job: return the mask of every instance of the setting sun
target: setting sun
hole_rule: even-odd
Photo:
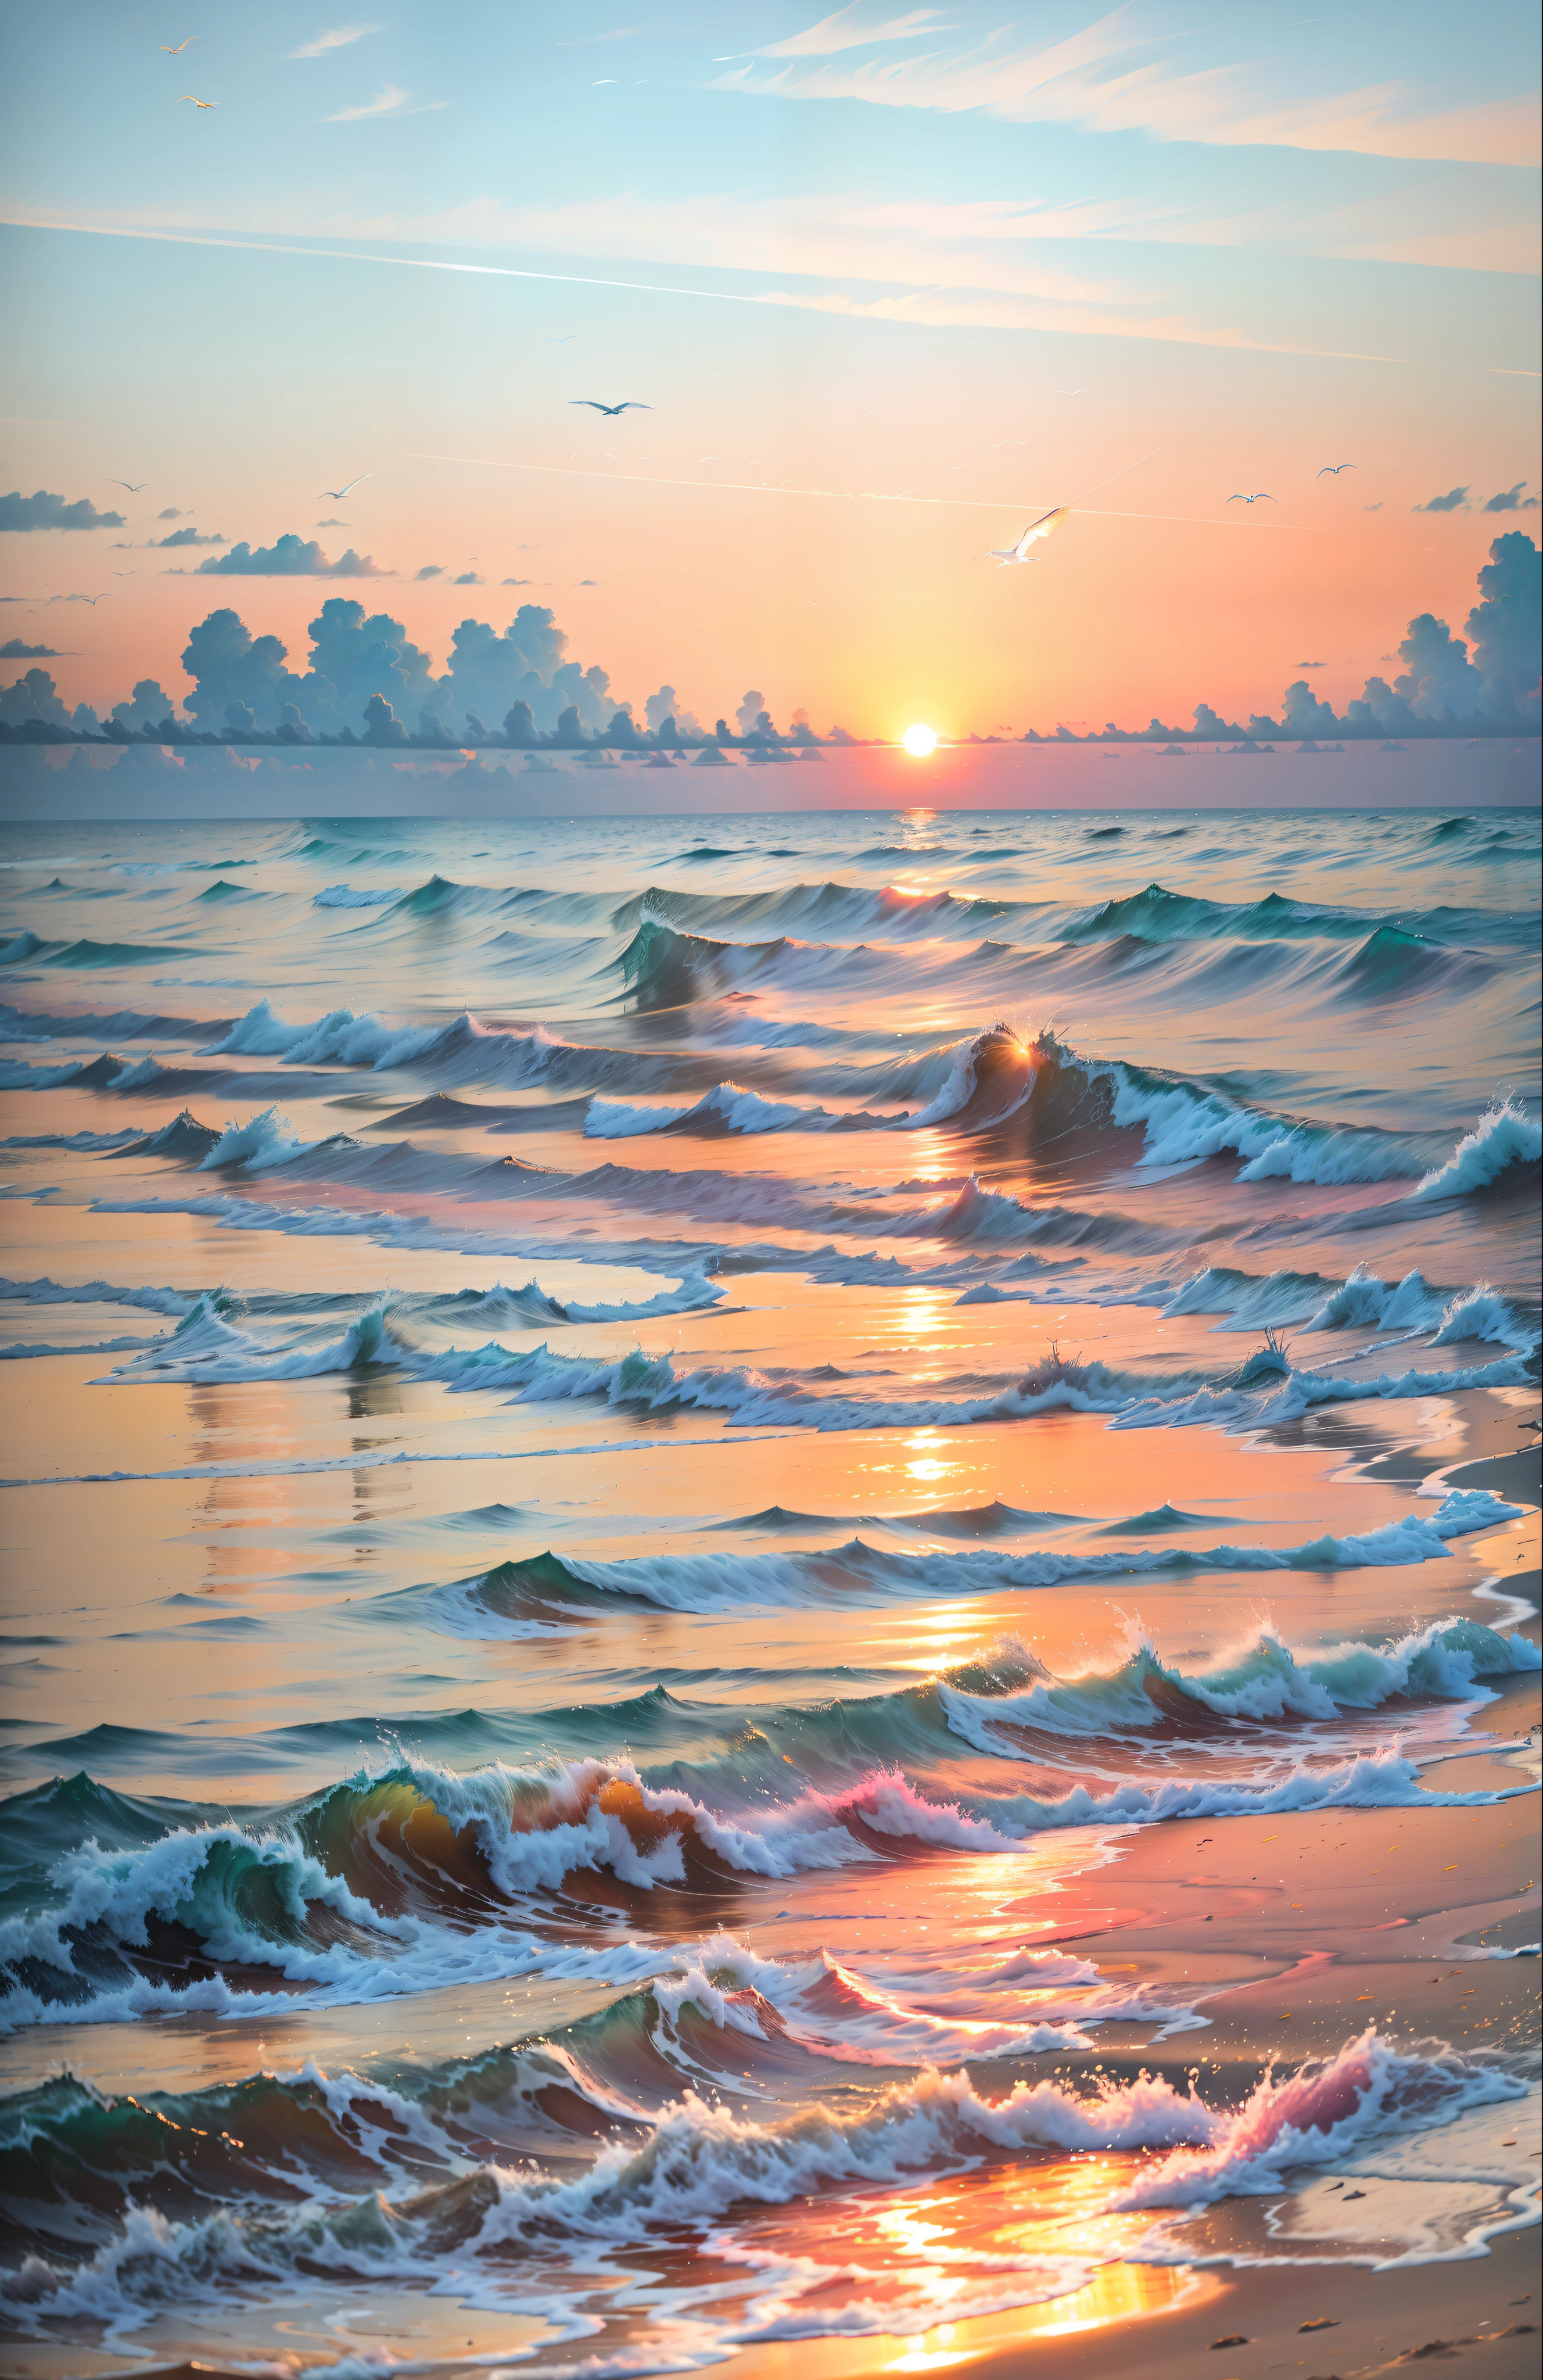
[[[934,751],[938,740],[935,731],[924,724],[912,724],[905,730],[902,738],[903,747],[911,757],[918,759],[929,757]]]

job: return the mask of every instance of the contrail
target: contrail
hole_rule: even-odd
[[[765,483],[722,482],[650,474],[608,474],[572,467],[436,453],[425,450],[402,450],[408,458],[544,475],[577,477],[606,482],[777,496],[956,509],[1033,510],[1046,507],[1047,499],[1016,497],[990,500],[870,491],[774,486]],[[1306,528],[1312,533],[1331,533],[1319,526],[1205,516],[1172,516],[1101,509],[1077,504],[1072,508],[1089,516],[1177,523],[1266,533]]]
[[[611,276],[554,272],[349,249],[337,250],[289,242],[116,225],[107,225],[0,213],[0,223],[9,227],[44,230],[222,249],[273,254],[552,284],[624,290],[638,294],[662,295],[758,308],[788,308],[808,311],[807,302],[785,292],[745,292],[632,281]],[[1243,351],[1390,364],[1403,363],[1408,359],[1361,352],[1268,346],[1262,343]],[[1174,342],[1171,334],[1137,330],[1117,335],[1157,338],[1160,343],[1209,346],[1216,343],[1201,339]]]

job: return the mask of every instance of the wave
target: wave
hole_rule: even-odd
[[[186,959],[189,953],[186,948],[175,945],[137,945],[122,942],[105,942],[83,939],[51,951],[49,965],[70,969],[109,968]]]
[[[30,1906],[0,1921],[0,2025],[121,2021],[179,2010],[252,2015],[298,1988],[311,2007],[344,2006],[525,1974],[626,1984],[658,1973],[671,1954],[624,1939],[586,1941],[579,1920],[589,1902],[643,1919],[659,1888],[721,1900],[724,1890],[844,1868],[958,1853],[970,1857],[1016,1855],[1044,1830],[1334,1807],[1485,1806],[1503,1794],[1427,1791],[1413,1762],[1387,1752],[1294,1767],[1263,1781],[1209,1777],[1043,1795],[972,1796],[976,1808],[917,1789],[898,1767],[869,1764],[843,1784],[749,1798],[725,1811],[674,1781],[652,1781],[626,1757],[552,1760],[537,1767],[482,1767],[462,1773],[407,1755],[381,1772],[363,1770],[303,1803],[248,1819],[130,1801],[82,1775],[12,1798],[13,1859],[28,1840],[73,1829],[75,1843],[24,1874]],[[565,1909],[570,1931],[551,1931]]]
[[[392,903],[399,897],[395,891],[389,889],[383,890],[355,889],[345,882],[324,888],[314,895],[312,905],[324,908],[369,908]]]
[[[59,1818],[55,1797],[68,1796],[67,1822],[93,1832],[53,1859],[39,1905],[0,1921],[0,2024],[116,2021],[183,2008],[226,2014],[257,2012],[286,1985],[304,1987],[310,2006],[336,2006],[529,1973],[626,1984],[656,1972],[670,1955],[625,1941],[597,1948],[531,1932],[550,1916],[553,1897],[601,1875],[644,1905],[657,1887],[716,1893],[735,1879],[778,1879],[932,1850],[1007,1854],[1023,1847],[985,1820],[917,1792],[898,1773],[872,1772],[837,1794],[807,1793],[782,1805],[723,1815],[677,1786],[648,1783],[629,1760],[553,1762],[541,1768],[481,1767],[461,1775],[421,1760],[402,1759],[380,1775],[364,1771],[300,1804],[247,1824],[192,1814],[179,1826],[83,1777],[16,1797],[7,1807],[22,1839]],[[117,1837],[104,1849],[99,1838],[104,1814]]]
[[[855,1377],[828,1366],[807,1375],[707,1366],[678,1372],[670,1354],[568,1355],[546,1345],[514,1350],[492,1339],[475,1348],[414,1347],[388,1319],[384,1299],[357,1318],[342,1339],[319,1349],[309,1341],[280,1349],[229,1322],[232,1301],[211,1292],[165,1344],[115,1377],[234,1381],[304,1377],[384,1362],[456,1391],[496,1390],[518,1404],[601,1399],[611,1407],[654,1413],[690,1410],[725,1415],[731,1427],[798,1427],[824,1432],[890,1427],[937,1427],[1071,1411],[1107,1415],[1114,1427],[1270,1427],[1327,1403],[1441,1394],[1466,1388],[1528,1385],[1529,1358],[1517,1352],[1478,1366],[1350,1376],[1297,1370],[1284,1355],[1216,1376],[1194,1371],[1139,1375],[1050,1353],[1023,1373],[963,1397],[896,1397],[848,1385]],[[245,1126],[231,1126],[201,1160],[201,1168],[241,1162],[249,1171],[287,1162],[298,1151],[273,1123],[271,1110]],[[563,1307],[564,1320],[639,1320],[713,1303],[723,1293],[700,1270],[688,1273],[677,1292],[643,1302]],[[1486,1294],[1452,1317],[1450,1336],[1505,1335]],[[538,1309],[527,1307],[513,1318],[527,1321]],[[995,1195],[975,1192],[978,1207]]]
[[[513,1291],[496,1283],[491,1290],[397,1300],[383,1292],[353,1318],[340,1337],[318,1343],[310,1334],[282,1346],[240,1326],[241,1303],[221,1289],[206,1292],[190,1303],[156,1307],[181,1316],[172,1334],[149,1343],[132,1364],[118,1367],[114,1378],[125,1381],[249,1382],[311,1378],[383,1364],[456,1386],[500,1385],[489,1377],[497,1361],[518,1362],[509,1350],[494,1346],[463,1354],[453,1349],[443,1354],[414,1347],[401,1333],[414,1313],[428,1313],[437,1321],[470,1321],[505,1328],[549,1328],[554,1324],[638,1322],[707,1309],[723,1300],[723,1288],[701,1272],[691,1272],[675,1286],[638,1301],[562,1302],[549,1295],[534,1279]]]
[[[216,1024],[163,1014],[121,1010],[107,1014],[88,1011],[71,1014],[23,1012],[0,1002],[0,1041],[28,1041],[90,1038],[102,1042],[144,1038],[180,1039],[214,1030],[226,1030],[228,1022]]]
[[[1465,1390],[1534,1386],[1537,1367],[1532,1357],[1515,1354],[1485,1365],[1426,1371],[1415,1368],[1371,1376],[1315,1373],[1296,1370],[1284,1358],[1239,1376],[1233,1384],[1198,1390],[1179,1399],[1135,1399],[1115,1414],[1109,1426],[1116,1429],[1206,1426],[1229,1429],[1268,1429],[1294,1422],[1320,1407],[1336,1404],[1451,1395]]]
[[[564,1043],[539,1024],[524,1034],[485,1026],[466,1011],[446,1026],[395,1027],[375,1014],[341,1009],[308,1023],[289,1024],[263,999],[199,1054],[278,1058],[285,1066],[357,1066],[383,1073],[404,1069],[429,1075],[446,1084],[503,1083],[514,1088],[538,1085],[577,1089],[600,1089],[613,1085],[666,1089],[684,1080],[700,1085],[705,1062],[693,1055],[659,1054]]]
[[[1107,901],[1071,918],[1061,930],[1068,941],[1134,935],[1148,942],[1221,939],[1352,941],[1373,953],[1367,970],[1375,975],[1380,963],[1377,952],[1399,949],[1399,942],[1378,942],[1380,936],[1452,946],[1490,945],[1526,948],[1537,940],[1538,919],[1536,913],[1501,913],[1442,905],[1428,910],[1383,913],[1310,903],[1273,892],[1251,904],[1232,905],[1176,892],[1154,882],[1136,893]]]
[[[820,1606],[896,1597],[945,1597],[1010,1589],[1039,1591],[1069,1584],[1209,1572],[1257,1574],[1410,1566],[1446,1558],[1454,1540],[1498,1525],[1519,1511],[1482,1490],[1451,1491],[1433,1515],[1412,1513],[1361,1535],[1322,1536],[1288,1547],[1222,1543],[1205,1548],[1172,1544],[1135,1548],[1014,1551],[993,1546],[966,1552],[904,1552],[870,1546],[860,1537],[813,1551],[672,1553],[604,1560],[552,1552],[506,1563],[453,1588],[431,1590],[436,1613],[456,1633],[503,1635],[617,1596],[672,1611],[706,1613],[782,1606]],[[1524,1638],[1497,1638],[1482,1629],[1476,1637],[1451,1640],[1454,1655],[1464,1644],[1478,1658],[1525,1669],[1536,1662]],[[1169,1534],[1175,1524],[1160,1517],[1154,1526]]]
[[[856,1075],[848,1087],[862,1098],[924,1097],[921,1111],[844,1116],[722,1081],[701,1096],[702,1059],[564,1044],[537,1026],[527,1035],[489,1030],[465,1013],[447,1026],[402,1028],[343,1009],[307,1025],[289,1025],[263,1000],[200,1054],[278,1057],[285,1065],[359,1065],[380,1072],[410,1067],[446,1084],[495,1081],[601,1092],[586,1127],[591,1137],[621,1137],[658,1130],[701,1134],[889,1123],[912,1128],[945,1124],[954,1133],[988,1138],[1004,1153],[1063,1143],[1097,1148],[1111,1134],[1140,1133],[1139,1166],[1168,1169],[1227,1156],[1241,1159],[1240,1182],[1283,1178],[1329,1187],[1409,1179],[1422,1198],[1459,1196],[1485,1187],[1513,1165],[1537,1162],[1540,1127],[1511,1100],[1490,1111],[1443,1167],[1430,1171],[1431,1132],[1400,1133],[1285,1115],[1242,1103],[1214,1087],[1124,1062],[1084,1057],[1047,1032],[1029,1044],[1002,1025],[911,1061]],[[679,1085],[692,1088],[692,1100],[652,1107],[638,1103],[636,1091],[668,1091]],[[627,1097],[603,1096],[625,1083]]]
[[[1207,1266],[1169,1293],[1160,1281],[1128,1292],[1122,1284],[1110,1293],[1098,1285],[1079,1284],[1079,1293],[1100,1303],[1106,1294],[1157,1305],[1165,1316],[1220,1315],[1217,1330],[1228,1332],[1257,1331],[1295,1323],[1303,1335],[1346,1330],[1368,1330],[1403,1335],[1431,1333],[1431,1345],[1456,1343],[1464,1339],[1489,1341],[1529,1354],[1537,1346],[1543,1319],[1537,1307],[1506,1296],[1483,1281],[1463,1291],[1435,1287],[1415,1268],[1391,1284],[1363,1265],[1339,1283],[1318,1274],[1280,1271],[1262,1278],[1229,1268]]]
[[[793,1128],[823,1131],[846,1121],[820,1108],[766,1099],[730,1081],[723,1081],[696,1102],[674,1106],[635,1103],[596,1097],[589,1101],[583,1127],[585,1137],[610,1139],[634,1137],[657,1132],[668,1132],[711,1138],[724,1134],[759,1134]]]
[[[670,2254],[670,2332],[687,2323],[694,2361],[746,2337],[739,2299],[723,2304],[723,2255],[735,2256],[734,2216],[863,2195],[934,2178],[1076,2157],[1105,2167],[1095,2213],[1202,2206],[1233,2195],[1289,2194],[1300,2175],[1402,2143],[1464,2112],[1525,2096],[1525,2084],[1459,2057],[1401,2053],[1372,2031],[1285,2079],[1270,2072],[1235,2108],[1148,2073],[1080,2090],[1054,2080],[1019,2080],[997,2095],[966,2070],[925,2066],[857,2106],[815,2103],[780,2118],[688,2090],[656,2111],[591,2080],[565,2045],[521,2046],[486,2079],[468,2067],[457,2080],[472,2107],[502,2079],[506,2104],[493,2107],[494,2143],[522,2102],[541,2105],[550,2145],[565,2108],[591,2110],[590,2132],[619,2131],[576,2171],[572,2157],[553,2170],[488,2156],[444,2108],[452,2085],[411,2097],[351,2073],[330,2079],[314,2066],[194,2099],[112,2102],[63,2082],[35,2114],[38,2165],[83,2180],[74,2236],[50,2237],[3,2286],[10,2321],[27,2334],[55,2337],[62,2317],[108,2323],[118,2337],[180,2301],[214,2309],[274,2278],[309,2284],[318,2271],[372,2286],[441,2284],[464,2302],[505,2312],[529,2305],[534,2273],[543,2312],[575,2336],[593,2329],[593,2261],[620,2248]],[[955,2246],[940,2270],[926,2255],[890,2274],[869,2251],[857,2272],[816,2234],[761,2275],[756,2336],[857,2338],[1062,2296],[1093,2277],[1092,2262],[1062,2252],[1027,2259]],[[91,2194],[80,2145],[107,2136],[159,2175],[188,2178],[169,2217],[100,2182]],[[748,1994],[727,1997],[704,1976],[682,1995],[681,2022],[734,2038],[734,2056],[754,2055],[761,2010]],[[298,2204],[274,2188],[293,2155],[261,2155],[271,2142],[298,2144],[300,2171],[321,2168]],[[626,2363],[680,2353],[643,2338]],[[655,2044],[672,2022],[656,1992]],[[245,2181],[256,2204],[233,2205]]]
[[[13,1301],[37,1305],[115,1304],[146,1310],[179,1319],[191,1311],[198,1302],[196,1297],[166,1287],[114,1285],[99,1280],[77,1286],[62,1285],[46,1277],[27,1281],[0,1276],[0,1301]]]
[[[1143,1644],[1119,1670],[1059,1681],[1043,1674],[1017,1691],[983,1697],[943,1681],[939,1689],[950,1725],[978,1750],[1007,1757],[1022,1755],[1014,1730],[1084,1739],[1189,1722],[1198,1714],[1260,1725],[1287,1719],[1332,1720],[1347,1713],[1373,1712],[1391,1702],[1439,1700],[1482,1703],[1493,1698],[1485,1682],[1534,1672],[1541,1658],[1529,1640],[1464,1619],[1432,1625],[1382,1645],[1351,1641],[1300,1658],[1269,1631],[1206,1671],[1185,1672]],[[1334,1558],[1321,1543],[1297,1549],[1292,1568],[1325,1568]],[[1374,1559],[1393,1549],[1384,1543]]]
[[[1000,900],[891,885],[877,889],[828,880],[820,883],[794,883],[758,892],[713,894],[651,886],[610,911],[613,930],[631,937],[649,922],[686,936],[717,937],[813,935],[831,941],[871,937],[885,942],[927,939],[971,939],[1019,917],[1027,923],[1051,915],[1050,904]]]
[[[1543,1155],[1543,1128],[1510,1098],[1491,1108],[1469,1134],[1461,1139],[1447,1164],[1426,1173],[1413,1195],[1417,1198],[1430,1200],[1476,1195],[1488,1189],[1513,1169],[1537,1165]]]

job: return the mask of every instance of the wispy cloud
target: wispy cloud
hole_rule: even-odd
[[[804,100],[836,99],[951,113],[978,111],[1015,122],[1059,123],[1100,132],[1138,131],[1162,140],[1353,152],[1392,157],[1527,165],[1538,162],[1537,97],[1524,94],[1452,108],[1441,92],[1393,81],[1342,91],[1321,80],[1332,68],[1332,46],[1310,52],[1296,79],[1317,74],[1318,86],[1284,91],[1279,63],[1261,61],[1189,68],[1182,61],[1183,36],[1143,30],[1131,6],[1122,6],[1062,40],[1008,49],[1000,30],[950,49],[942,27],[921,26],[935,41],[924,55],[868,57],[839,65],[804,63],[892,39],[888,31],[849,27],[848,37],[835,38],[851,9],[757,55],[789,60],[775,71],[740,65],[717,79],[716,88]]]
[[[371,102],[338,110],[324,119],[328,122],[347,122],[437,111],[447,108],[449,101],[411,103],[411,94],[398,87],[387,84]]]
[[[286,55],[292,60],[315,58],[348,46],[381,30],[371,23],[339,27],[324,30],[311,41],[302,44]]]
[[[943,31],[945,12],[934,7],[913,9],[906,14],[876,22],[863,22],[860,0],[852,2],[809,28],[781,42],[767,44],[753,52],[753,55],[794,57],[832,55],[867,45],[914,40]]]

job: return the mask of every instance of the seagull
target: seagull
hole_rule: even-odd
[[[654,409],[641,401],[628,400],[616,405],[607,405],[597,400],[570,400],[570,405],[589,407],[605,416],[614,418],[624,413],[628,409]]]
[[[1258,492],[1254,494],[1233,493],[1227,501],[1243,501],[1251,505],[1258,500],[1276,501],[1268,492]]]
[[[1333,475],[1337,476],[1345,469],[1357,468],[1352,463],[1345,463],[1339,466],[1331,467],[1322,467],[1317,476]]]
[[[1067,390],[1059,389],[1055,392],[1068,397],[1074,397],[1086,393],[1081,387],[1076,389]]]
[[[191,100],[197,109],[205,110],[215,109],[219,103],[203,100],[193,94],[182,94],[175,103],[181,104],[186,100]]]
[[[108,477],[108,483],[117,485],[125,489],[129,492],[140,492],[150,483],[131,483],[124,482],[114,478]]]
[[[181,54],[198,37],[188,37],[184,42],[174,48],[167,45],[159,45],[162,54],[175,56]]]
[[[352,489],[370,477],[374,476],[373,472],[362,475],[348,482],[340,490],[321,491],[321,497],[339,501],[346,499]]]
[[[115,569],[111,575],[121,577],[126,577],[137,575],[135,571],[119,571]]]
[[[1023,564],[1032,559],[1027,550],[1036,540],[1048,537],[1068,516],[1071,508],[1066,505],[1052,510],[1027,527],[1014,547],[1006,550],[990,550],[991,555],[1003,566]]]

